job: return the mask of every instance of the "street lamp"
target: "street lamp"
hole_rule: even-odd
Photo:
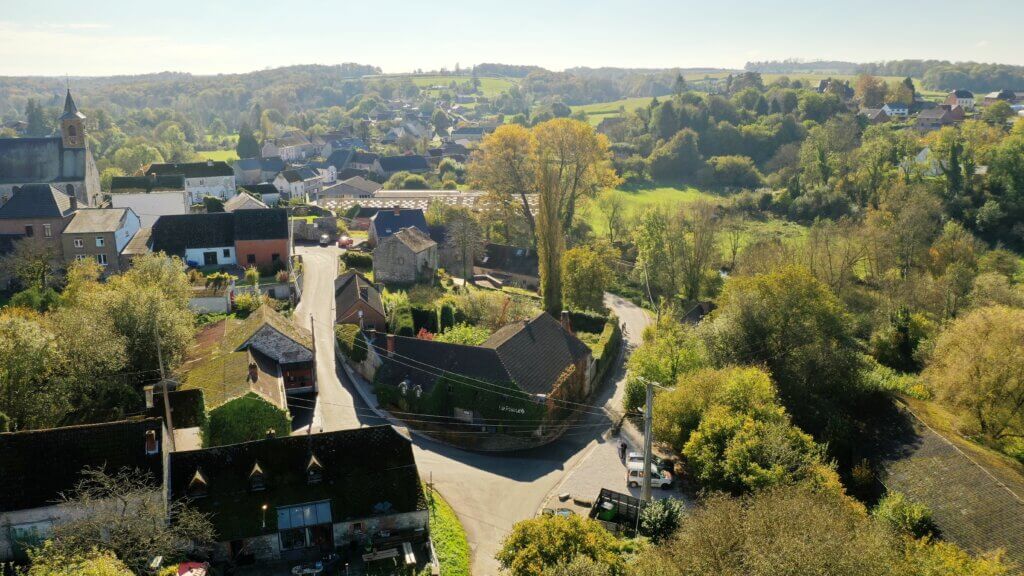
[[[268,508],[268,504],[264,504],[261,506],[262,514],[262,528],[265,529],[266,527],[266,512]]]

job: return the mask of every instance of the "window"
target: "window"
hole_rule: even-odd
[[[26,225],[25,228],[25,236],[30,238],[34,236],[34,226],[32,225]]]
[[[48,238],[52,238],[52,225],[48,223],[43,224],[44,237]]]
[[[53,523],[50,519],[41,521],[19,524],[14,524],[10,526],[10,536],[15,546],[23,550],[33,547],[39,546],[45,540],[52,535]]]
[[[105,243],[104,237],[98,236],[96,237],[95,238],[95,243],[96,247],[104,247]]]
[[[80,238],[77,238],[73,240],[73,244],[75,248],[83,248],[84,246],[84,240]]]
[[[247,263],[250,264],[255,264],[256,262],[256,255],[251,253],[247,255]]]
[[[75,259],[79,261],[85,260],[87,257],[88,256],[81,254],[79,254],[75,256]]]
[[[278,519],[277,526],[280,534],[281,548],[285,550],[314,546],[328,535],[324,530],[329,530],[333,521],[331,511],[331,506],[329,500],[296,506],[282,507],[277,509]]]
[[[251,470],[249,478],[250,489],[253,491],[265,490],[265,474],[257,461]]]
[[[277,253],[273,253],[271,257],[272,262],[276,262],[280,261],[280,254]]]
[[[97,254],[96,257],[96,262],[102,266],[107,266],[108,264],[107,255],[105,254]]]
[[[230,249],[223,249],[222,253],[224,258],[230,258]]]

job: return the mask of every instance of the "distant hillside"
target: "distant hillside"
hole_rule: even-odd
[[[1001,89],[1024,90],[1024,66],[989,63],[961,62],[956,63],[940,60],[899,60],[861,64],[839,61],[814,61],[785,60],[781,61],[747,62],[745,70],[775,74],[824,74],[851,75],[863,73],[879,76],[889,76],[921,78],[924,88],[932,90],[949,90],[963,88],[981,92],[997,91]]]
[[[851,75],[856,73],[861,65],[853,62],[837,61],[805,61],[793,59],[788,59],[781,61],[748,62],[743,69],[747,71],[769,74],[822,74]]]

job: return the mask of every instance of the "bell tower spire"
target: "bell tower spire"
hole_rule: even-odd
[[[61,128],[61,134],[64,148],[85,148],[85,134],[84,121],[86,117],[78,109],[68,87],[66,95],[63,112],[59,119]]]

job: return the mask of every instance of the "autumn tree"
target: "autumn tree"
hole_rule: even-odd
[[[511,532],[506,536],[496,557],[503,570],[512,576],[542,576],[557,565],[569,563],[579,555],[612,567],[613,573],[620,573],[625,563],[619,552],[619,545],[615,538],[596,521],[572,515],[567,517],[557,516],[543,516],[518,522],[513,527]]]
[[[610,260],[614,257],[614,250],[607,243],[580,244],[566,251],[562,260],[562,279],[563,299],[569,307],[580,310],[600,311],[604,309],[603,299],[605,291],[615,279]]]
[[[0,270],[18,281],[23,288],[34,288],[38,290],[43,290],[54,282],[54,277],[59,265],[60,249],[59,245],[40,236],[24,237],[16,241],[11,252],[0,258]]]
[[[623,233],[625,226],[625,202],[620,193],[613,190],[606,190],[600,194],[594,203],[604,222],[608,231],[608,240],[613,243]]]
[[[879,108],[884,105],[889,86],[882,80],[873,76],[865,74],[861,74],[857,79],[855,86],[855,97],[860,99],[862,106],[868,108]]]
[[[452,249],[457,255],[462,268],[462,278],[472,282],[472,272],[474,259],[479,255],[482,249],[484,240],[483,230],[474,215],[464,208],[449,210],[446,216],[446,245]]]
[[[514,124],[507,124],[497,128],[494,132],[484,138],[479,147],[474,153],[468,168],[470,181],[474,187],[484,190],[500,204],[505,206],[517,203],[528,226],[531,238],[535,235],[536,227],[535,219],[529,203],[528,195],[535,192],[537,187],[537,170],[536,143],[533,133],[525,127]]]
[[[977,309],[956,320],[937,338],[934,350],[923,373],[925,379],[942,399],[955,407],[987,437],[998,442],[1024,435],[1024,310],[999,306]]]

